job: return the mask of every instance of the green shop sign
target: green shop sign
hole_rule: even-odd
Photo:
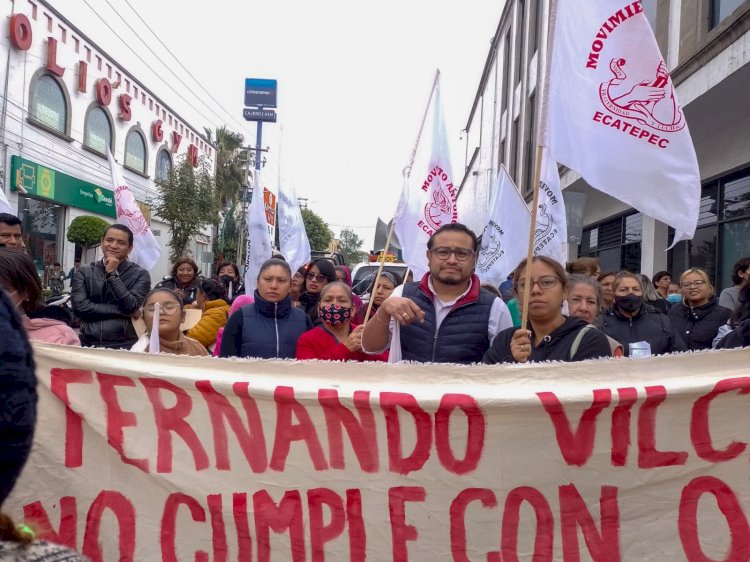
[[[19,191],[19,187],[23,187],[28,195],[39,198],[54,201],[63,205],[74,207],[105,216],[116,217],[116,210],[113,191],[82,180],[18,156],[12,156],[11,163],[12,190]]]

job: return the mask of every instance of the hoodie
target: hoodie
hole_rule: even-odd
[[[73,319],[72,313],[66,308],[59,306],[47,306],[39,311],[32,313],[22,318],[24,327],[30,340],[39,341],[56,344],[75,346],[80,347],[81,343],[79,338],[75,331],[70,327]]]
[[[601,332],[593,327],[584,333],[575,354],[571,357],[570,352],[577,335],[581,329],[588,325],[585,321],[577,317],[568,317],[563,324],[548,334],[538,346],[534,345],[532,336],[532,350],[528,362],[555,361],[563,361],[567,362],[612,356],[611,348],[607,337]],[[517,328],[513,327],[502,331],[495,338],[489,350],[485,353],[482,362],[486,364],[507,363],[515,363],[510,348],[510,343]],[[533,331],[530,324],[529,329]]]

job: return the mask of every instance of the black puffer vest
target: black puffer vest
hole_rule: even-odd
[[[271,358],[295,358],[297,341],[300,335],[311,327],[305,314],[302,310],[291,306],[291,300],[289,296],[277,303],[272,303],[261,298],[256,289],[254,303],[239,308],[243,318],[242,331],[242,343],[240,352],[242,357]]]

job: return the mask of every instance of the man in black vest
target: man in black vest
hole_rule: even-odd
[[[113,224],[106,229],[101,244],[103,259],[80,268],[74,274],[71,285],[71,298],[75,315],[81,320],[80,336],[82,345],[118,349],[129,349],[138,339],[131,319],[140,317],[140,309],[151,287],[151,279],[148,271],[127,259],[133,248],[133,233],[128,227],[120,224]]]
[[[480,280],[474,273],[478,243],[476,235],[462,223],[444,225],[431,236],[427,245],[427,256],[430,270],[419,283],[409,283],[398,287],[380,307],[375,315],[366,325],[362,339],[362,348],[368,353],[379,353],[390,347],[390,362],[409,361],[447,363],[478,363],[498,332],[513,326],[510,313],[501,299],[480,287]]]

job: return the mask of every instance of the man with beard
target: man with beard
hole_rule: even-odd
[[[442,225],[427,242],[427,256],[430,270],[419,283],[409,283],[396,288],[390,298],[386,299],[371,320],[366,324],[362,339],[362,348],[367,354],[382,353],[386,348],[390,348],[389,362],[408,361],[446,363],[478,363],[498,332],[513,326],[510,313],[501,299],[481,287],[480,279],[474,274],[478,243],[476,235],[462,223]]]
[[[120,224],[113,224],[105,230],[101,244],[103,259],[80,268],[75,272],[71,285],[71,298],[74,312],[81,321],[80,339],[83,346],[105,347],[115,349],[129,349],[138,339],[131,320],[140,316],[140,309],[151,286],[151,280],[148,271],[127,259],[133,248],[133,233],[128,227]]]

